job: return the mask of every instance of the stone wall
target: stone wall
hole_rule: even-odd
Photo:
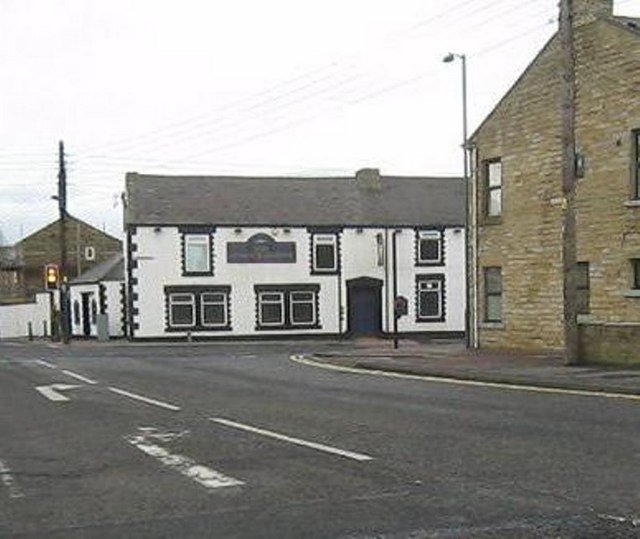
[[[474,137],[478,164],[475,177],[480,215],[478,229],[478,269],[476,277],[478,296],[479,346],[529,350],[557,350],[564,346],[561,247],[562,198],[561,185],[561,136],[560,62],[557,38],[553,38],[510,92],[503,99]],[[576,200],[578,259],[590,264],[590,312],[586,321],[593,324],[627,323],[631,333],[640,331],[640,300],[631,288],[631,258],[640,258],[640,203],[631,200],[631,130],[640,128],[640,32],[608,20],[597,20],[576,27],[577,133],[578,150],[586,157],[585,175],[578,183]],[[482,205],[485,195],[482,160],[501,157],[503,165],[503,216],[494,223],[482,218]],[[503,280],[503,323],[482,325],[484,309],[483,267],[502,266]],[[595,342],[589,329],[582,347],[586,357],[593,357]]]

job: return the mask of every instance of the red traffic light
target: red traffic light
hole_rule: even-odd
[[[59,266],[56,264],[46,264],[44,273],[45,283],[45,288],[48,290],[54,290],[58,289],[60,281],[60,275]]]

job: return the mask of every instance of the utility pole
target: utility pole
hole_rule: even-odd
[[[561,49],[562,81],[562,188],[563,195],[562,240],[564,334],[565,343],[564,354],[567,365],[576,365],[580,363],[579,352],[579,340],[577,320],[577,284],[576,280],[577,250],[575,204],[576,172],[576,143],[575,124],[576,110],[575,55],[573,33],[573,0],[560,0],[559,34]]]
[[[67,256],[66,219],[67,215],[66,204],[67,200],[66,179],[66,166],[64,148],[64,142],[59,140],[58,164],[59,162],[58,179],[58,195],[57,197],[59,209],[59,243],[60,273],[59,282],[60,304],[60,323],[61,339],[64,344],[69,344],[69,327],[67,269]]]

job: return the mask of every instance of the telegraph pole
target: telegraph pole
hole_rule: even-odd
[[[64,148],[64,142],[59,140],[58,165],[59,163],[58,176],[58,195],[57,197],[59,209],[59,252],[60,264],[59,288],[60,296],[60,328],[62,341],[65,345],[69,343],[69,327],[67,270],[67,248],[66,227],[67,215],[66,204],[67,200],[66,179],[66,166]]]
[[[576,147],[575,124],[576,110],[575,55],[573,33],[573,0],[560,0],[560,10],[559,33],[561,50],[562,74],[562,184],[563,199],[562,238],[564,337],[565,341],[564,354],[567,365],[576,365],[580,363],[579,352],[579,340],[577,320],[577,288],[576,283],[577,249],[575,203],[576,173]]]

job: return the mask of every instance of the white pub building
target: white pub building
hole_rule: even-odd
[[[464,183],[458,178],[404,177],[381,176],[376,169],[363,169],[351,178],[193,177],[126,174],[125,221],[126,236],[125,269],[128,337],[134,339],[197,339],[308,336],[389,335],[394,332],[394,306],[404,304],[407,313],[395,321],[399,334],[429,334],[462,335],[465,327],[465,234]]]

